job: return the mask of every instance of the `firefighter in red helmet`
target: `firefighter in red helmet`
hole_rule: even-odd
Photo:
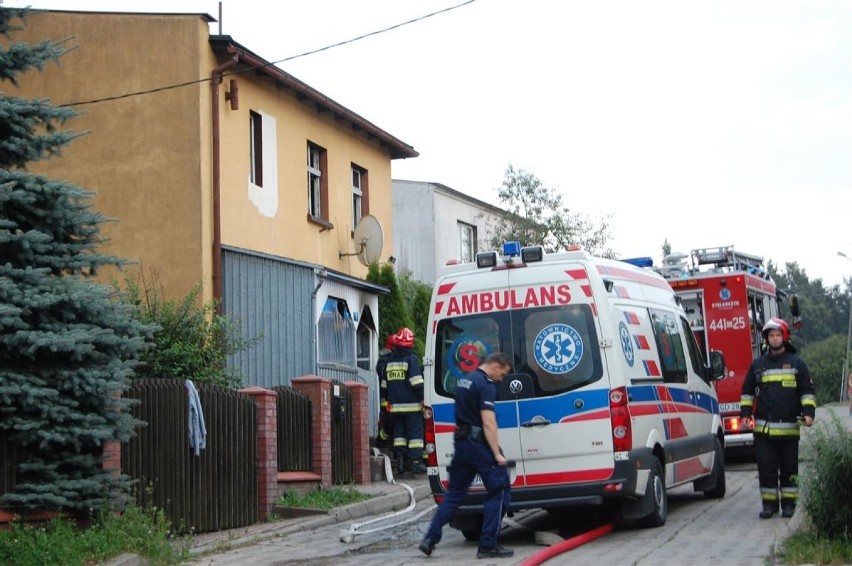
[[[741,392],[741,417],[754,419],[754,442],[762,507],[759,517],[767,520],[779,511],[779,501],[783,517],[793,517],[799,492],[796,480],[798,473],[798,446],[800,434],[799,422],[811,427],[815,416],[816,402],[813,383],[807,366],[796,354],[796,349],[789,343],[790,335],[788,324],[780,318],[773,318],[764,325],[762,331],[767,347],[766,352],[753,361],[746,375]]]
[[[422,459],[424,440],[422,412],[424,393],[424,383],[421,364],[413,351],[414,334],[409,328],[403,327],[393,337],[394,346],[386,362],[380,386],[387,410],[393,421],[393,449],[398,471],[410,471],[417,474],[426,473],[426,467]]]
[[[377,436],[377,444],[382,447],[390,448],[392,444],[393,424],[392,418],[387,412],[386,393],[386,389],[383,385],[385,377],[385,369],[394,345],[394,338],[395,334],[389,334],[384,347],[379,353],[379,357],[375,368],[379,381],[379,394],[380,398],[379,409],[379,416]]]

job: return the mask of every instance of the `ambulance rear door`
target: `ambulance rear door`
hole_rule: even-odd
[[[431,385],[440,479],[445,486],[449,479],[446,467],[452,457],[455,423],[453,399],[458,379],[475,370],[488,354],[499,350],[512,356],[510,298],[507,270],[480,269],[454,275],[451,279],[439,280],[436,285],[433,309],[434,321],[434,381]],[[510,473],[513,487],[523,487],[522,459],[516,401],[512,399],[505,399],[496,403],[496,411],[500,444],[506,458],[519,463]],[[474,480],[473,489],[482,489],[479,477]]]
[[[586,269],[581,262],[545,263],[509,271],[509,284],[514,302],[511,312],[511,341],[516,373],[501,383],[501,399],[516,399],[520,450],[524,484],[529,487],[605,480],[613,473],[612,429],[609,408],[609,381],[605,373],[602,358],[600,322]]]

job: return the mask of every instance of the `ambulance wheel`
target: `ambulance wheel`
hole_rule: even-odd
[[[462,515],[457,514],[451,522],[451,526],[461,531],[465,539],[469,541],[477,541],[480,539],[483,522],[483,517],[481,514],[471,515],[466,514]]]
[[[652,507],[651,513],[637,520],[637,525],[644,528],[648,528],[659,527],[664,525],[667,519],[667,495],[663,467],[657,457],[652,457],[650,465],[648,487],[648,491],[644,496],[651,497]]]
[[[725,457],[724,450],[718,438],[715,438],[715,449],[713,470],[712,475],[716,480],[715,486],[702,492],[705,498],[714,498],[719,499],[723,498],[726,492],[726,483],[724,459]]]

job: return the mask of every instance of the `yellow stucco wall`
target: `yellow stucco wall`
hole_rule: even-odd
[[[223,96],[221,130],[223,157],[222,180],[222,243],[319,264],[359,277],[366,275],[367,269],[353,256],[340,258],[339,252],[354,252],[356,248],[352,235],[351,190],[351,167],[353,163],[367,170],[369,179],[369,213],[378,218],[383,227],[385,242],[381,256],[384,261],[391,255],[391,176],[389,155],[375,144],[369,143],[344,126],[316,113],[310,104],[302,104],[292,95],[278,90],[264,81],[250,81],[239,78],[239,110],[230,110]],[[268,114],[276,118],[278,177],[277,211],[273,216],[264,215],[249,199],[250,160],[249,155],[250,111]],[[308,140],[326,149],[329,187],[329,220],[335,227],[329,230],[308,221],[307,156]]]
[[[206,82],[181,88],[74,107],[83,114],[68,124],[73,130],[90,132],[64,149],[62,157],[31,165],[30,170],[56,178],[64,178],[95,192],[94,209],[118,221],[102,225],[101,234],[109,240],[101,250],[136,262],[132,270],[143,268],[148,276],[155,270],[167,294],[184,294],[211,273],[209,253],[201,253],[211,248],[208,200],[201,188],[210,184],[210,88]],[[207,23],[199,16],[170,16],[131,14],[91,14],[68,12],[36,12],[29,15],[25,29],[12,35],[12,41],[37,42],[71,37],[68,46],[78,46],[60,59],[60,65],[49,64],[43,72],[32,71],[21,76],[21,89],[3,85],[8,95],[27,97],[49,97],[54,104],[67,104],[126,94],[210,76]],[[100,278],[124,277],[114,272],[105,272]],[[212,296],[208,282],[205,297]]]
[[[247,72],[227,79],[218,89],[221,123],[221,182],[222,244],[322,265],[361,278],[368,270],[354,257],[338,257],[357,250],[351,234],[351,163],[369,170],[369,211],[384,227],[384,245],[380,260],[385,261],[392,253],[390,155],[376,144],[352,132],[348,124],[319,113],[267,79]],[[101,249],[135,262],[131,269],[155,270],[166,296],[183,296],[200,281],[204,286],[203,299],[212,299],[212,199],[213,192],[212,103],[210,82],[205,80],[193,85],[74,107],[84,114],[69,123],[74,130],[90,132],[65,149],[62,157],[30,166],[31,171],[69,180],[96,193],[94,208],[117,221],[102,225],[102,235],[109,240]],[[114,14],[74,12],[33,12],[25,29],[14,34],[11,41],[35,42],[73,37],[69,44],[78,47],[61,58],[61,66],[49,65],[42,74],[35,71],[22,75],[20,90],[4,85],[7,94],[25,97],[49,97],[54,104],[82,102],[209,78],[219,63],[209,44],[208,23],[200,15]],[[249,199],[249,111],[262,111],[277,120],[278,207],[274,215],[263,215]],[[306,147],[309,140],[327,149],[329,189],[329,217],[335,228],[328,230],[307,221]],[[240,81],[240,108],[232,111],[224,96],[231,78]],[[117,274],[105,271],[100,277],[107,281]]]

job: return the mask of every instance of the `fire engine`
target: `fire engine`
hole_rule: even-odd
[[[726,364],[726,376],[715,382],[724,427],[726,448],[753,446],[752,427],[739,418],[741,387],[746,373],[753,359],[761,353],[763,323],[779,315],[779,306],[788,293],[778,288],[764,266],[762,257],[738,251],[732,246],[694,249],[690,254],[671,254],[663,259],[663,266],[654,269],[666,278],[680,300],[697,341],[705,355],[712,350],[722,351]],[[791,294],[789,304],[795,328],[799,325],[797,299]]]

